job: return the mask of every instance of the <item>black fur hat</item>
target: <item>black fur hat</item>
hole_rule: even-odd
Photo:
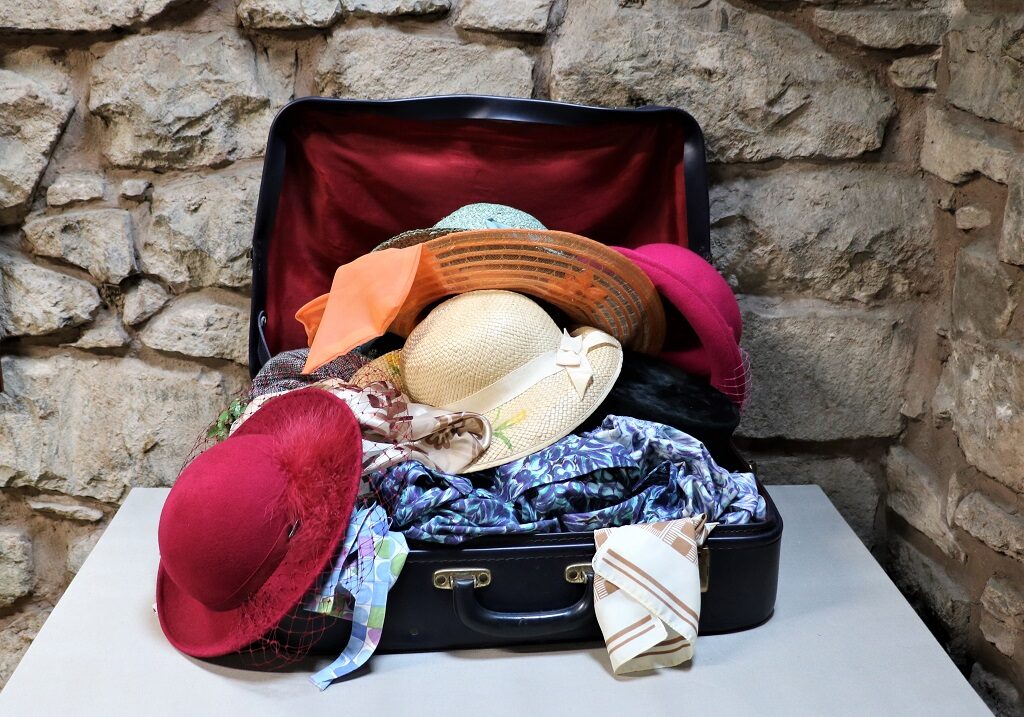
[[[725,395],[710,385],[706,379],[686,372],[671,364],[654,357],[625,350],[621,373],[609,395],[579,431],[592,430],[608,415],[620,415],[666,424],[692,435],[712,447],[729,441],[740,421],[739,407]]]

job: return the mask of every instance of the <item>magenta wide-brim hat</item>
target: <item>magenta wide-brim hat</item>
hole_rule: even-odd
[[[738,304],[729,285],[714,267],[693,251],[675,244],[655,243],[635,248],[613,247],[640,267],[651,280],[662,297],[666,310],[666,340],[660,358],[691,373],[708,377],[710,384],[741,405],[746,401],[749,387],[749,372],[745,357],[739,345],[742,331],[742,320]]]
[[[173,488],[161,516],[159,539],[162,554],[157,576],[156,595],[158,620],[169,643],[193,657],[210,658],[241,650],[268,634],[293,610],[333,558],[345,534],[358,491],[362,459],[361,429],[348,404],[325,391],[304,387],[268,401],[229,438],[207,450],[186,467]],[[277,500],[285,499],[295,512],[297,530],[288,540],[285,555],[260,585],[240,603],[227,609],[213,609],[189,591],[183,572],[188,566],[170,564],[167,556],[181,553],[181,543],[192,545],[199,530],[208,574],[216,575],[234,559],[228,533],[240,529],[239,521],[259,527]],[[254,470],[281,472],[288,495],[243,495],[255,481],[249,480]],[[237,507],[242,499],[255,510],[240,516]]]

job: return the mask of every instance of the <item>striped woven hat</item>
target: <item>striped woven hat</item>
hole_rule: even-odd
[[[665,316],[661,300],[649,276],[628,258],[600,242],[566,232],[549,230],[528,214],[495,205],[471,205],[441,221],[445,226],[396,236],[374,251],[338,268],[330,293],[314,299],[297,311],[296,318],[305,326],[311,351],[304,370],[308,372],[386,331],[408,336],[435,302],[450,296],[478,290],[499,289],[525,294],[550,304],[578,324],[593,327],[613,336],[626,348],[653,355],[661,350],[665,336]],[[479,226],[456,232],[452,225],[473,223]],[[492,226],[511,221],[523,227]]]

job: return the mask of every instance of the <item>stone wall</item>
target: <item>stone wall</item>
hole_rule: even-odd
[[[1017,0],[216,0],[117,0],[101,3],[26,0],[0,6],[0,327],[5,388],[0,401],[0,682],[5,679],[131,485],[170,485],[204,425],[244,386],[250,233],[267,129],[275,111],[293,97],[314,94],[375,98],[458,92],[503,94],[615,106],[666,104],[688,108],[705,127],[712,167],[713,245],[718,266],[740,292],[756,386],[742,425],[742,441],[769,483],[820,483],[991,705],[1007,715],[1020,708],[1024,672],[1024,308],[1024,17]]]

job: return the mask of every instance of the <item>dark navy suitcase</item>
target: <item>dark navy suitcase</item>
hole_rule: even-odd
[[[657,241],[678,242],[708,258],[710,237],[704,142],[698,123],[686,112],[674,108],[605,109],[534,100],[473,96],[452,96],[383,101],[304,98],[282,109],[270,131],[254,231],[250,369],[254,373],[275,353],[305,345],[305,334],[293,314],[306,301],[329,290],[335,269],[403,230],[428,226],[460,206],[476,202],[507,204],[539,217],[546,225],[614,245],[635,246]],[[593,613],[590,562],[595,550],[592,533],[510,536],[470,542],[457,547],[413,543],[404,570],[390,594],[380,651],[409,651],[590,640],[601,638]],[[773,501],[762,487],[769,511],[766,522],[715,528],[699,557],[703,585],[700,634],[741,630],[768,620],[774,609],[783,523]],[[749,468],[727,436],[690,430],[707,443],[718,463],[733,469]],[[337,653],[347,641],[348,623],[340,620],[328,627],[313,649]]]

